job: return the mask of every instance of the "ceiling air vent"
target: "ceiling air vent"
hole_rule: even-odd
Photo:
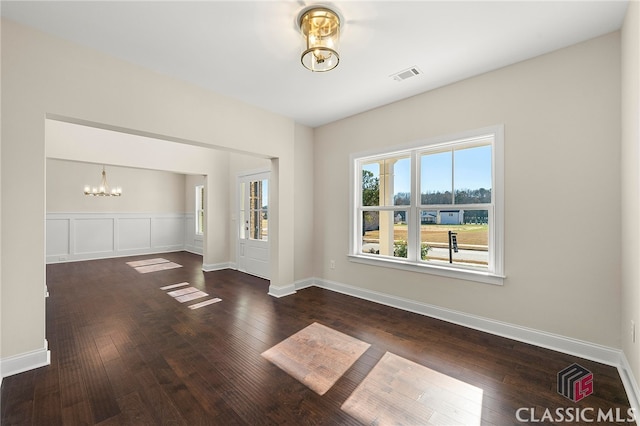
[[[402,81],[422,74],[422,71],[418,70],[420,69],[416,67],[412,67],[405,70],[396,73],[391,75],[390,77],[391,77],[396,81]]]

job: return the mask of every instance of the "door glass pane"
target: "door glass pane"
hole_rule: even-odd
[[[267,241],[268,237],[268,180],[253,181],[249,182],[248,186],[249,190],[249,209],[248,230],[250,239]]]
[[[239,201],[240,207],[239,211],[240,239],[244,239],[247,238],[247,229],[248,223],[244,223],[249,219],[246,216],[245,206],[246,190],[246,186],[245,182],[240,182],[240,199]]]
[[[260,204],[261,208],[261,228],[260,239],[264,241],[268,240],[268,199],[269,201],[268,192],[268,180],[264,179],[261,186],[262,191],[261,202]]]

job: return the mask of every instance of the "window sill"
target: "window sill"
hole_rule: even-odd
[[[505,276],[495,274],[487,272],[454,268],[439,265],[417,264],[410,262],[389,258],[380,258],[363,255],[354,255],[352,254],[347,256],[350,261],[358,263],[382,267],[397,269],[446,277],[495,285],[503,285]]]

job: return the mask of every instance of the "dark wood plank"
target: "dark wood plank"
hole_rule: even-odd
[[[627,410],[629,405],[616,368],[465,328],[457,325],[316,288],[309,288],[278,300],[267,295],[269,282],[231,270],[202,273],[202,257],[183,252],[156,255],[47,265],[47,336],[53,360],[50,366],[5,378],[1,387],[1,425],[163,424],[180,425],[328,424],[357,425],[357,421],[340,408],[387,351],[482,390],[482,425],[518,424],[514,413],[521,407],[534,407],[540,415],[545,408],[572,407]],[[315,321],[372,345],[323,396],[318,395],[263,358],[260,354]],[[594,373],[595,393],[575,404],[556,392],[557,372],[576,361]],[[223,301],[193,311],[169,296],[160,287],[185,282]],[[125,262],[161,256],[184,267],[141,275]],[[444,421],[455,417],[440,407],[437,415]]]
[[[0,424],[5,425],[28,425],[32,424],[33,414],[33,401],[35,389],[35,371],[29,371],[17,375],[4,378],[2,384],[0,403],[1,414],[0,419]]]
[[[90,425],[94,424],[90,406],[87,400],[83,400],[75,404],[66,406],[62,409],[62,413],[63,425]]]

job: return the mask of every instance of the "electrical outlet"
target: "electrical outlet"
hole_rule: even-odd
[[[335,260],[330,260],[330,269],[335,269]]]
[[[631,338],[633,343],[637,342],[636,341],[636,330],[635,323],[632,319],[631,324]]]

